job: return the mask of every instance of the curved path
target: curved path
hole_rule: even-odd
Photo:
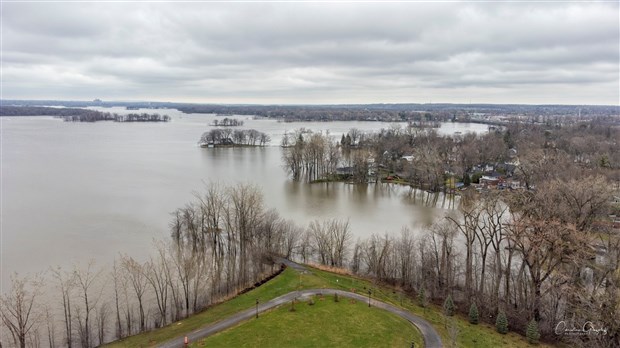
[[[371,305],[380,308],[397,315],[409,321],[419,329],[423,337],[425,343],[425,347],[433,348],[442,347],[441,340],[436,330],[425,320],[407,311],[389,304],[373,299],[371,299]],[[273,299],[267,302],[259,304],[258,311],[262,312],[289,302],[296,298],[320,294],[327,295],[332,295],[336,293],[340,296],[351,298],[360,301],[368,301],[368,297],[361,294],[334,289],[306,289],[308,290],[294,291]],[[253,318],[256,314],[256,308],[251,308],[232,315],[226,319],[205,327],[192,331],[186,335],[191,343],[199,340],[231,327],[243,321]],[[158,346],[164,348],[175,348],[184,346],[184,337],[180,337],[164,343]]]

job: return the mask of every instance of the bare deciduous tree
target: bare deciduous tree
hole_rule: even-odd
[[[65,333],[65,338],[64,342],[68,348],[73,347],[73,324],[71,304],[73,296],[71,292],[75,285],[75,278],[73,273],[66,272],[59,268],[50,270],[57,283],[58,289],[60,290],[62,299],[63,316]]]
[[[147,290],[147,281],[145,266],[136,261],[132,258],[125,255],[121,257],[121,265],[123,268],[128,281],[132,288],[138,302],[139,316],[139,327],[141,333],[146,330],[146,319],[144,307],[144,296]]]
[[[92,259],[85,268],[80,268],[76,266],[74,269],[74,277],[76,286],[79,292],[79,297],[81,297],[84,307],[76,307],[78,323],[78,332],[82,347],[89,348],[94,346],[91,321],[91,314],[100,299],[104,288],[96,283],[97,282],[103,270],[94,270],[95,264]]]
[[[0,315],[3,323],[8,329],[16,346],[25,348],[27,344],[28,336],[35,331],[40,322],[41,314],[38,310],[37,304],[38,298],[41,293],[41,281],[40,276],[28,277],[20,278],[15,272],[11,277],[12,286],[8,293],[0,296]]]

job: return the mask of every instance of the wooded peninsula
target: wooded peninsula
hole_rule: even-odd
[[[65,121],[70,122],[92,122],[103,121],[126,122],[166,122],[170,121],[170,116],[166,115],[142,113],[119,114],[86,109],[66,108],[38,107],[28,107],[2,106],[0,116],[53,116],[61,118]]]

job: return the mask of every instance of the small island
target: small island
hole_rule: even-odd
[[[220,121],[216,119],[211,125],[214,126],[219,127],[217,126],[224,127],[232,127],[241,126],[245,123],[241,120],[228,118],[226,117]]]
[[[200,147],[206,148],[219,147],[259,147],[266,146],[271,140],[268,134],[253,129],[241,130],[234,130],[227,128],[222,129],[213,129],[207,132],[203,133],[199,142]]]
[[[170,120],[170,116],[166,115],[142,113],[140,114],[136,113],[132,113],[124,115],[113,113],[93,111],[95,112],[82,113],[77,115],[63,116],[59,116],[66,122],[90,122],[103,121],[126,122],[167,122]]]

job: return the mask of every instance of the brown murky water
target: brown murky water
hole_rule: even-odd
[[[244,128],[253,128],[272,135],[272,147],[262,148],[201,149],[195,144],[216,115],[185,115],[173,110],[158,110],[173,117],[171,123],[68,123],[49,117],[23,117],[1,118],[2,134],[2,198],[2,239],[1,256],[2,279],[5,283],[14,270],[21,273],[42,271],[54,265],[68,266],[75,262],[83,263],[92,258],[105,265],[121,252],[141,259],[150,253],[153,238],[167,238],[170,212],[191,200],[194,192],[211,180],[223,183],[252,182],[263,189],[266,206],[277,209],[281,215],[304,225],[314,219],[338,217],[350,218],[353,235],[366,236],[375,233],[397,233],[405,225],[415,230],[431,221],[441,210],[442,198],[434,208],[407,197],[408,188],[390,185],[309,184],[292,182],[281,167],[281,149],[277,146],[284,132],[301,127],[329,132],[339,139],[342,133],[353,127],[367,131],[390,127],[385,122],[281,123],[270,120],[253,120],[245,116],[238,116],[245,121]],[[485,131],[485,125],[447,124],[440,129],[441,133]]]

